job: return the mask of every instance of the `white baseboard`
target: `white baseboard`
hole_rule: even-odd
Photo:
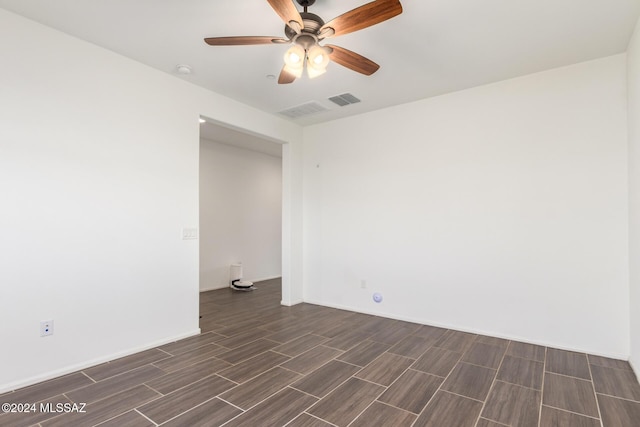
[[[223,289],[229,287],[229,286],[228,282],[227,284],[216,285],[203,288],[200,288],[200,292],[206,292],[214,290]],[[261,278],[255,279],[243,279],[255,283],[262,281],[277,279],[281,278],[281,276],[272,276],[270,277]]]
[[[391,314],[377,312],[373,310],[369,310],[337,304],[331,304],[313,300],[305,299],[303,302],[317,305],[344,310],[394,319],[425,325],[449,329],[499,338],[516,341],[558,349],[589,354],[621,360],[629,360],[629,354],[607,353],[596,352],[574,347],[561,345],[544,341],[539,341],[517,336],[512,336],[485,331],[477,329],[461,327],[457,325],[435,322],[403,316],[389,315]]]
[[[287,301],[282,300],[281,303],[281,305],[286,306],[293,306],[305,302],[301,299],[297,300]]]
[[[32,385],[85,369],[123,357],[127,356],[186,338],[200,334],[201,330],[199,328],[193,331],[157,341],[140,346],[115,353],[69,366],[43,374],[6,384],[0,385],[0,393],[8,392]]]
[[[229,285],[227,284],[225,285],[220,285],[212,286],[204,288],[201,288],[199,292],[207,292],[209,291],[221,289],[229,287]]]
[[[255,279],[250,279],[248,280],[255,283],[258,282],[263,281],[276,279],[280,279],[281,277],[281,275],[277,275],[279,276],[274,276],[261,278]]]

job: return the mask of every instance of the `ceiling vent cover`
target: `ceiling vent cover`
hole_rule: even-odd
[[[315,101],[313,101],[304,104],[281,111],[278,113],[280,114],[293,119],[329,110],[321,104]]]
[[[334,96],[329,98],[329,100],[342,107],[348,105],[358,103],[362,101],[353,95],[354,94],[349,93],[345,93],[340,95]]]

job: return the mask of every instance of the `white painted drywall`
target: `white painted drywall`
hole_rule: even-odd
[[[199,262],[197,240],[181,241],[181,228],[198,226],[199,114],[275,140],[296,144],[302,137],[301,127],[205,90],[176,78],[0,9],[0,79],[0,342],[0,392],[55,376],[198,332]],[[39,335],[39,321],[51,319],[55,320],[55,335],[43,339]]]
[[[304,163],[304,144],[294,144],[283,145],[283,147],[283,241],[283,251],[282,304],[290,306],[303,302],[304,271],[304,248],[303,244],[304,236],[304,215],[303,206],[304,202],[303,191]],[[289,227],[284,227],[287,223]]]
[[[282,159],[263,153],[218,142],[201,139],[200,144],[200,291],[229,287],[230,265],[242,261],[244,280],[257,281],[282,276]]]
[[[622,54],[305,128],[304,133],[304,300],[308,301],[476,332],[617,357],[629,357],[626,84],[625,54]],[[380,305],[372,302],[372,292],[382,292],[384,300]],[[361,289],[361,279],[366,281],[367,289]]]
[[[627,54],[628,100],[629,168],[630,185],[629,192],[629,243],[630,251],[629,255],[630,277],[631,355],[630,360],[637,374],[640,375],[640,21],[638,21],[634,35],[630,42]]]

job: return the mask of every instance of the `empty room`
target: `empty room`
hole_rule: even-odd
[[[640,423],[640,0],[452,0],[181,0],[0,0],[0,426],[503,427],[636,427]]]

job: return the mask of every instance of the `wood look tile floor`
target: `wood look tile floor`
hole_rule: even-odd
[[[281,306],[280,279],[258,283],[254,292],[235,292],[227,288],[201,294],[201,335],[165,345],[2,395],[0,403],[86,403],[86,414],[27,413],[0,414],[0,426],[80,426],[152,426],[193,427],[197,426],[382,427],[636,427],[640,426],[640,386],[627,362],[579,353],[306,304],[289,307]]]

